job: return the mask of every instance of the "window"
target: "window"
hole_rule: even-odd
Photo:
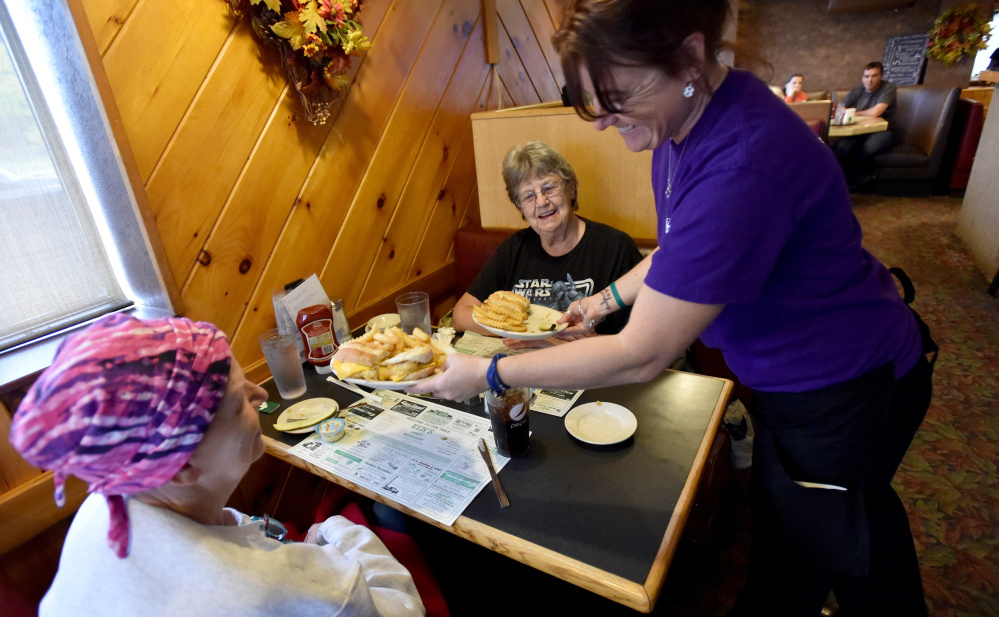
[[[5,2],[0,7],[0,34],[4,43],[0,54],[0,246],[0,387],[41,370],[50,362],[56,344],[66,330],[113,310],[133,310],[141,314],[174,313],[161,272],[155,260],[124,165],[69,9],[64,3]]]
[[[973,78],[977,78],[980,72],[987,69],[990,65],[991,57],[999,48],[999,9],[993,12],[991,23],[991,30],[992,34],[989,41],[988,46],[985,50],[979,51],[976,55],[972,73]]]

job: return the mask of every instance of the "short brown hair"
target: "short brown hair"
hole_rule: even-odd
[[[569,97],[578,114],[585,119],[593,121],[597,116],[584,100],[579,74],[583,66],[587,68],[600,106],[607,113],[620,113],[619,94],[614,90],[610,72],[614,66],[644,66],[658,69],[672,77],[697,64],[695,59],[681,47],[690,33],[701,32],[705,38],[705,57],[713,59],[722,46],[721,39],[725,22],[729,12],[729,0],[571,0],[566,8],[564,21],[552,40],[559,53]]]
[[[517,190],[521,184],[533,177],[546,176],[553,173],[559,176],[565,183],[562,194],[572,194],[570,204],[573,211],[578,209],[577,197],[578,181],[574,170],[567,160],[551,146],[541,141],[530,141],[513,147],[504,158],[502,174],[509,198],[519,210]]]

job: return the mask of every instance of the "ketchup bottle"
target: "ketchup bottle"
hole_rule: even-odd
[[[331,359],[338,348],[334,336],[333,314],[329,305],[320,304],[304,308],[297,313],[296,326],[301,335],[306,352],[306,360],[315,366],[317,373],[324,374],[332,372]]]

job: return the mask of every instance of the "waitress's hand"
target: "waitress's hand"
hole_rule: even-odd
[[[532,349],[539,349],[564,344],[577,338],[575,335],[566,339],[561,338],[557,335],[539,340],[524,340],[504,338],[502,340],[503,344],[511,350]],[[581,334],[578,338],[582,338]]]
[[[560,318],[556,324],[569,323],[568,327],[555,335],[559,338],[573,340],[594,334],[595,327],[606,317],[599,311],[601,299],[599,295],[594,295],[572,302],[565,313]]]
[[[474,395],[484,392],[489,387],[485,376],[491,360],[460,353],[453,353],[448,356],[443,366],[443,372],[427,380],[406,388],[406,392],[412,394],[431,394],[437,398],[442,398],[457,401],[462,401]]]

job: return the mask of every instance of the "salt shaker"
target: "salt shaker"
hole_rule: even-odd
[[[332,301],[333,321],[334,328],[337,344],[341,345],[353,339],[349,327],[343,308],[343,299],[336,299]]]

